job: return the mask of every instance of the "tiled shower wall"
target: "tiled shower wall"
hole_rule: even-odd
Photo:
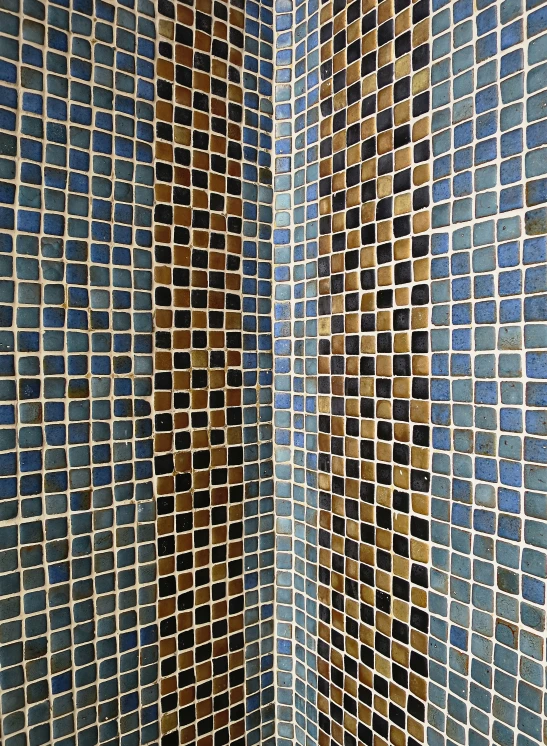
[[[294,15],[277,14],[276,121],[275,339],[275,380],[278,643],[278,731],[280,744],[424,743],[428,632],[427,602],[430,458],[428,329],[429,325],[430,129],[429,59],[430,15],[427,3],[297,3]]]
[[[157,521],[153,469],[153,247],[156,9],[148,0],[118,6],[87,0],[51,2],[4,0],[0,3],[0,166],[2,174],[0,217],[1,330],[0,495],[1,740],[5,745],[153,743],[158,737]]]
[[[111,4],[96,0],[0,0],[1,210],[1,456],[0,513],[2,741],[7,746],[51,744],[270,744],[273,733],[273,525],[271,291],[272,10],[266,4],[132,0]]]
[[[530,746],[546,743],[545,674],[547,307],[547,6],[534,0],[274,1],[150,0],[0,0],[0,688],[0,733],[5,746],[120,744],[367,746]]]
[[[203,0],[159,4],[156,123],[155,246],[155,451],[158,540],[161,726],[162,744],[271,744],[274,733],[273,658],[274,542],[273,521],[271,285],[272,178],[271,173],[272,113],[272,12],[266,4],[235,2],[228,4]]]

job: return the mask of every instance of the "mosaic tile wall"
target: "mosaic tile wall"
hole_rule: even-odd
[[[317,451],[317,305],[319,110],[319,54],[317,36],[318,4],[313,1],[292,7],[292,3],[276,2],[276,27],[275,145],[274,316],[276,488],[276,587],[277,693],[278,745],[285,746],[295,743],[318,743],[317,714],[317,517],[318,498]]]
[[[281,351],[275,359],[276,376],[276,409],[278,558],[278,619],[292,618],[278,634],[278,677],[278,731],[281,744],[423,744],[427,694],[429,476],[429,180],[429,10],[425,3],[358,2],[296,5],[295,17],[276,15],[278,59],[276,97],[277,207],[292,210],[289,218],[276,211],[276,249],[275,318],[288,319],[274,329]],[[292,180],[278,177],[286,152],[293,153]],[[295,69],[292,91],[283,75],[282,61]]]
[[[277,733],[281,744],[527,745],[545,743],[545,474],[545,310],[547,126],[546,109],[547,12],[544,2],[434,2],[279,2],[276,7],[274,318],[277,588]]]
[[[0,0],[0,740],[7,745],[301,746],[530,746],[547,743],[545,589],[547,574],[547,332],[547,5],[537,0],[118,0]]]
[[[2,550],[1,627],[2,744],[23,744],[270,744],[273,733],[273,527],[271,285],[273,14],[267,3],[177,2],[62,0],[1,0],[1,226],[1,424],[0,545]]]
[[[544,696],[545,691],[546,467],[545,415],[546,271],[545,144],[547,140],[546,100],[547,18],[545,5],[530,0],[522,2],[433,5],[431,78],[433,183],[431,289],[432,313],[431,340],[432,460],[430,612],[431,616],[428,739],[430,744],[543,744],[547,736]]]
[[[156,50],[155,5],[147,0],[113,5],[85,0],[51,2],[3,0],[0,4],[0,169],[1,381],[0,388],[0,538],[1,740],[6,746],[152,743],[158,740],[156,507],[153,480],[152,403],[153,383],[152,332],[154,65]]]
[[[319,667],[320,744],[328,733],[336,741],[350,743],[379,741],[413,746],[424,741],[427,659],[427,599],[429,447],[428,279],[429,177],[424,139],[429,132],[429,24],[427,2],[351,4],[346,8],[323,6],[321,15],[322,57],[319,300],[320,330],[319,353],[320,588]]]
[[[155,212],[155,452],[159,547],[159,595],[162,744],[272,744],[273,731],[273,598],[274,566],[272,440],[271,247],[272,199],[271,153],[272,133],[272,11],[267,4],[203,1],[159,4]]]

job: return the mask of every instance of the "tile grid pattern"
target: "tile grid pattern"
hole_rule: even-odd
[[[155,447],[159,522],[161,651],[162,659],[162,744],[189,743],[220,744],[268,743],[273,727],[273,505],[271,417],[271,147],[272,13],[266,3],[166,2],[160,6],[158,81],[158,145],[156,155],[156,326]]]
[[[1,734],[6,745],[74,744],[327,745],[533,746],[545,741],[545,478],[547,191],[547,12],[539,0],[353,0],[199,1],[0,0],[0,642]]]
[[[149,743],[157,737],[157,680],[155,519],[152,478],[151,405],[151,297],[153,86],[155,47],[154,6],[151,2],[108,4],[50,2],[7,0],[1,3],[1,134],[2,205],[0,209],[2,320],[0,539],[1,548],[2,736],[4,744]]]
[[[429,709],[429,744],[515,744],[530,746],[545,741],[544,685],[546,544],[544,536],[545,468],[544,384],[545,310],[545,207],[538,207],[545,201],[545,64],[547,48],[545,8],[534,2],[438,3],[432,19],[433,240],[432,247],[432,412],[433,434],[431,619]]]
[[[274,110],[275,128],[274,195],[274,294],[273,298],[274,372],[275,504],[276,514],[276,596],[275,600],[276,678],[276,726],[278,743],[284,746],[293,743],[294,733],[293,596],[293,535],[291,490],[292,464],[291,436],[292,432],[291,394],[292,352],[292,302],[291,281],[292,181],[291,177],[293,144],[292,112],[293,108],[293,37],[294,17],[292,1],[281,4],[277,2],[275,8],[275,93]]]
[[[246,743],[272,746],[274,740],[274,538],[273,465],[272,423],[273,419],[272,382],[272,208],[273,196],[271,163],[273,123],[272,98],[273,74],[273,9],[270,0],[255,2],[247,0],[245,4],[244,112],[243,149],[243,355],[244,380],[243,411],[245,515],[244,530],[245,544],[244,549],[246,697]]]
[[[275,187],[276,202],[274,236],[275,251],[274,260],[275,416],[277,544],[277,610],[278,734],[280,743],[317,744],[317,559],[317,304],[319,108],[318,2],[291,2],[279,0],[276,4]]]
[[[424,742],[428,628],[427,599],[429,455],[428,354],[429,205],[427,136],[429,132],[429,9],[426,2],[324,3],[321,10],[321,118],[318,383],[319,401],[319,603],[319,743],[416,744]]]

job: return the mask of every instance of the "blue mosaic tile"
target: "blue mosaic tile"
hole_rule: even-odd
[[[0,727],[5,745],[75,744],[377,746],[531,746],[545,742],[546,421],[547,219],[547,12],[543,0],[198,0],[121,0],[116,5],[99,0],[0,0]]]
[[[155,10],[152,3],[105,5],[25,2],[4,2],[2,13],[2,175],[1,240],[2,330],[2,412],[1,545],[6,561],[2,585],[2,733],[6,744],[153,743],[158,737],[155,511],[153,482],[151,402],[152,388],[152,151],[154,106]],[[120,45],[115,61],[112,44]]]

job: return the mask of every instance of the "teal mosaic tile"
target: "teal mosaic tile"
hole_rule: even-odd
[[[2,739],[6,744],[153,743],[158,737],[155,514],[151,434],[152,242],[155,9],[152,3],[54,3],[2,2],[2,175],[1,240],[2,310],[2,463],[0,525],[2,556]]]
[[[119,0],[0,0],[0,739],[8,746],[103,744],[166,746],[362,746],[532,746],[544,743],[547,421],[547,301],[547,12],[540,0]]]

